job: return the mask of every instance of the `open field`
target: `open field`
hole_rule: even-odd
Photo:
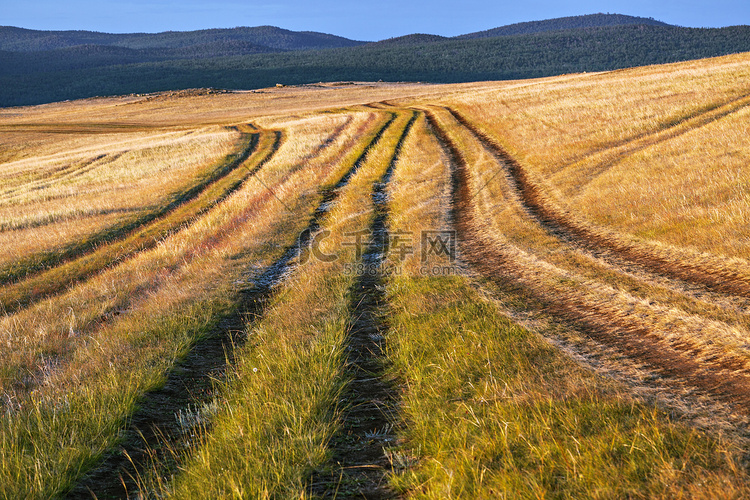
[[[95,99],[0,111],[0,498],[323,498],[742,498],[750,495],[750,162],[748,115],[750,111],[750,54],[676,64],[535,80],[443,85],[350,82],[227,93],[195,91]]]

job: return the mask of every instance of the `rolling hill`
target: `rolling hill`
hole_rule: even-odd
[[[650,18],[613,14],[599,14],[565,17],[546,20],[517,23],[492,29],[458,36],[457,39],[466,39],[487,38],[499,36],[524,35],[554,31],[561,31],[574,29],[597,28],[615,26],[640,25],[657,26],[670,26],[670,25]]]
[[[292,85],[326,81],[353,80],[422,81],[439,83],[530,78],[588,71],[601,71],[709,57],[750,51],[750,26],[704,29],[676,27],[645,18],[600,14],[514,25],[452,38],[426,34],[415,34],[372,43],[359,42],[321,33],[296,32],[270,27],[120,35],[85,32],[37,32],[15,28],[0,28],[0,106],[17,106],[104,95],[140,93],[201,87],[217,87],[229,89],[257,89],[280,83]]]

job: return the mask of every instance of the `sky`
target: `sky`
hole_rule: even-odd
[[[338,35],[357,40],[372,41],[414,33],[426,33],[451,36],[483,30],[514,23],[593,13],[614,13],[653,18],[671,24],[689,27],[718,27],[750,23],[750,0],[466,0],[314,0],[72,0],[0,0],[0,25],[42,30],[87,30],[116,33],[178,31],[245,26],[271,25],[297,31],[316,31]]]

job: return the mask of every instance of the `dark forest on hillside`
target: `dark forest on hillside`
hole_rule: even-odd
[[[232,89],[257,89],[280,83],[289,85],[331,81],[417,81],[438,83],[531,78],[586,71],[600,71],[718,56],[750,50],[750,26],[706,29],[683,28],[646,20],[641,25],[626,16],[595,15],[555,22],[546,21],[530,26],[515,28],[533,32],[511,35],[487,35],[490,31],[453,38],[424,35],[413,35],[375,43],[364,43],[316,33],[294,32],[267,27],[224,30],[148,35],[110,35],[85,32],[50,32],[45,38],[36,32],[0,27],[0,106],[24,105],[103,95],[113,95],[204,87]],[[52,50],[7,50],[23,42],[25,48],[60,45]],[[588,26],[564,30],[555,29],[577,24]],[[620,25],[606,25],[619,19]]]

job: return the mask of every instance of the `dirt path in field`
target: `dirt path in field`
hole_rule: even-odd
[[[692,317],[662,326],[660,316],[672,311],[613,292],[611,288],[583,280],[577,287],[563,282],[574,277],[534,256],[526,254],[511,245],[493,238],[487,222],[478,214],[472,201],[476,193],[472,192],[471,169],[434,114],[428,112],[428,121],[453,166],[452,178],[454,218],[462,244],[462,255],[475,270],[495,283],[499,288],[523,298],[537,308],[583,333],[590,341],[614,350],[634,363],[648,367],[659,379],[660,387],[670,389],[689,399],[706,396],[710,399],[723,402],[730,410],[746,417],[750,414],[750,368],[744,348],[725,349],[712,341],[693,338],[692,334],[704,326],[716,327],[718,332],[724,325]],[[550,232],[567,231],[567,227],[549,214],[546,207],[534,200],[533,195],[524,194],[524,180],[515,180],[521,199],[530,200],[529,208],[543,224],[554,226]]]
[[[8,189],[0,193],[0,197],[3,205],[10,204],[25,193],[44,189],[54,185],[55,183],[80,176],[104,165],[113,162],[125,154],[125,150],[117,153],[101,154],[85,159],[74,162],[68,165],[44,172],[43,174],[31,174],[36,178],[27,182]]]
[[[350,379],[342,395],[342,400],[345,407],[342,417],[342,427],[331,441],[332,460],[327,470],[314,475],[310,489],[312,496],[320,498],[339,498],[389,499],[397,496],[388,486],[387,475],[392,468],[385,450],[395,443],[396,435],[394,427],[398,413],[398,396],[393,383],[384,377],[386,332],[385,289],[381,267],[389,240],[386,224],[388,215],[387,200],[387,188],[398,160],[403,143],[418,115],[414,113],[404,130],[396,146],[387,169],[382,178],[373,186],[372,199],[376,214],[370,227],[371,235],[370,242],[362,256],[360,273],[350,291],[350,330],[346,340],[346,362],[345,373]]]
[[[458,125],[465,128],[497,161],[500,175],[495,176],[487,182],[504,182],[508,185],[511,201],[532,221],[549,234],[589,261],[589,265],[598,269],[597,279],[642,297],[644,288],[652,289],[645,299],[670,306],[679,303],[687,314],[694,310],[700,315],[746,329],[750,328],[750,316],[744,312],[750,310],[750,294],[741,293],[750,278],[750,269],[736,260],[692,254],[678,250],[671,251],[662,247],[661,255],[652,245],[635,243],[603,228],[595,228],[571,215],[540,193],[539,186],[527,177],[522,167],[502,149],[458,113],[446,108]],[[723,281],[725,274],[733,277],[727,287]],[[656,259],[640,258],[641,254],[656,255]]]
[[[211,334],[198,340],[184,360],[180,361],[170,372],[163,388],[144,395],[135,414],[130,419],[120,445],[82,478],[67,495],[66,499],[121,499],[138,492],[145,474],[156,471],[163,476],[174,474],[178,467],[172,450],[183,450],[206,423],[199,410],[213,403],[215,382],[222,380],[233,363],[233,352],[246,341],[246,330],[263,314],[276,286],[283,278],[290,263],[309,245],[312,235],[319,230],[321,220],[325,217],[340,191],[348,182],[364,161],[368,153],[396,117],[394,113],[332,190],[326,191],[308,224],[290,247],[253,282],[252,287],[240,290],[237,309],[231,314],[219,319]]]

